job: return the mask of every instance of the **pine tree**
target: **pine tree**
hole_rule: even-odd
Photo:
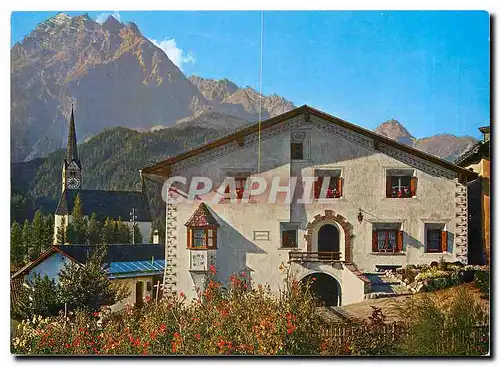
[[[88,226],[88,240],[90,244],[99,244],[102,242],[101,237],[101,226],[97,219],[96,215],[94,212],[91,216]]]
[[[62,245],[66,244],[67,240],[66,223],[65,217],[63,216],[61,220],[61,222],[58,228],[57,227],[56,242],[58,245]]]
[[[43,251],[47,249],[53,244],[54,228],[54,217],[52,214],[48,214],[50,215],[45,216],[43,221],[44,231],[41,250]]]
[[[77,241],[77,236],[75,228],[72,222],[69,222],[67,226],[66,227],[66,242],[70,244],[82,244]]]
[[[104,265],[104,260],[106,253],[105,246],[99,246],[88,258],[84,266],[78,265],[71,261],[64,266],[59,275],[59,298],[62,303],[66,303],[69,310],[80,309],[89,312],[100,310],[101,306],[106,305],[111,305],[127,297],[129,293],[125,287],[118,283],[113,283],[109,280],[107,271]]]
[[[14,222],[11,228],[11,253],[10,251],[11,258],[11,262],[16,268],[21,267],[24,263],[25,255],[25,251],[23,246],[22,231],[20,225],[16,222]]]
[[[44,235],[44,224],[43,217],[40,211],[37,210],[31,225],[31,242],[28,248],[28,252],[30,260],[34,260],[41,254],[42,248],[42,242]]]
[[[133,239],[133,244],[142,244],[143,238],[142,234],[139,227],[137,223],[134,223],[133,228],[134,232]]]
[[[75,199],[74,206],[71,214],[72,216],[72,223],[74,231],[73,243],[78,244],[83,244],[87,243],[87,238],[88,224],[87,220],[83,215],[83,204],[81,201],[79,193]]]
[[[101,233],[102,241],[105,244],[111,244],[116,243],[115,223],[112,219],[108,217],[106,220]]]
[[[120,218],[116,223],[117,233],[117,243],[120,244],[130,244],[132,240],[131,232],[129,227],[123,222],[122,222]]]
[[[31,245],[32,241],[32,233],[30,221],[26,219],[24,222],[22,232],[22,238],[24,255],[25,261],[29,261],[29,249]]]

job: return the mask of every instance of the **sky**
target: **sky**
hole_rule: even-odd
[[[391,118],[397,119],[417,138],[443,133],[481,137],[477,127],[490,124],[490,64],[489,13],[481,11],[289,11],[264,11],[262,54],[262,91],[264,95],[279,94],[298,106],[306,104],[351,122],[370,129]],[[237,11],[174,12],[174,11],[87,12],[91,18],[101,22],[111,13],[122,22],[135,22],[142,34],[161,47],[186,76],[195,75],[208,78],[227,78],[242,87],[249,86],[259,91],[261,48],[261,12]],[[20,41],[41,22],[58,12],[13,12],[11,18],[11,46]],[[85,12],[65,12],[72,16]]]

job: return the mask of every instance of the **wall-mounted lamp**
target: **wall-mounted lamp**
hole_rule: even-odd
[[[357,216],[357,218],[359,223],[361,224],[363,220],[363,214],[361,209],[360,208]]]

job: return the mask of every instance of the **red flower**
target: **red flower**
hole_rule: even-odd
[[[316,281],[317,280],[316,277],[312,277],[312,281]]]
[[[247,274],[244,272],[243,273],[242,271],[241,276],[245,278],[247,277]]]
[[[214,265],[212,263],[209,268],[209,272],[213,275],[217,274],[216,273],[216,269]]]
[[[182,291],[178,294],[182,297],[185,298],[186,297],[184,292]]]
[[[69,349],[71,347],[70,344],[66,343],[65,346],[66,349]]]
[[[195,338],[198,340],[202,339],[201,338],[201,335],[198,333],[199,334],[195,334]]]
[[[179,338],[180,336],[181,335],[177,332],[176,332],[173,334],[174,338]]]
[[[95,317],[99,317],[99,312],[94,312],[93,315]]]
[[[164,332],[166,328],[166,324],[164,323],[163,322],[160,326],[160,328],[159,328],[161,332]]]

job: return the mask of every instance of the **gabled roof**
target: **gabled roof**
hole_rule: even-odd
[[[108,269],[110,276],[117,275],[115,276],[139,272],[158,271],[159,266],[165,266],[165,246],[160,244],[138,244],[134,245],[130,244],[112,244],[106,246],[107,252],[103,262],[109,265]],[[14,274],[11,279],[14,279],[29,272],[33,268],[55,253],[60,253],[74,262],[80,264],[84,264],[90,254],[99,247],[96,245],[78,245],[53,245],[39,256],[39,257],[26,265]]]
[[[124,221],[129,221],[132,210],[134,207],[137,217],[136,221],[151,221],[151,217],[148,200],[145,194],[141,192],[131,191],[84,190],[82,189],[76,190],[70,189],[66,189],[61,196],[60,200],[55,213],[57,215],[64,215],[71,214],[76,197],[79,193],[83,208],[83,214],[89,216],[94,212],[100,220],[104,220],[108,217],[116,220],[120,218]]]
[[[447,169],[462,175],[469,180],[477,178],[477,174],[454,164],[406,145],[398,142],[376,133],[306,105],[304,105],[290,111],[261,122],[260,127],[261,131],[274,126],[284,121],[301,115],[305,116],[307,122],[310,116],[315,116],[324,120],[368,137],[374,140],[413,155]],[[167,177],[170,175],[170,166],[178,162],[208,151],[232,142],[238,142],[240,145],[245,136],[258,132],[259,128],[259,124],[257,123],[249,127],[240,130],[194,149],[151,165],[145,166],[140,172],[147,175]]]
[[[217,221],[214,217],[209,210],[207,205],[202,202],[185,225],[187,227],[218,227],[220,226]]]

